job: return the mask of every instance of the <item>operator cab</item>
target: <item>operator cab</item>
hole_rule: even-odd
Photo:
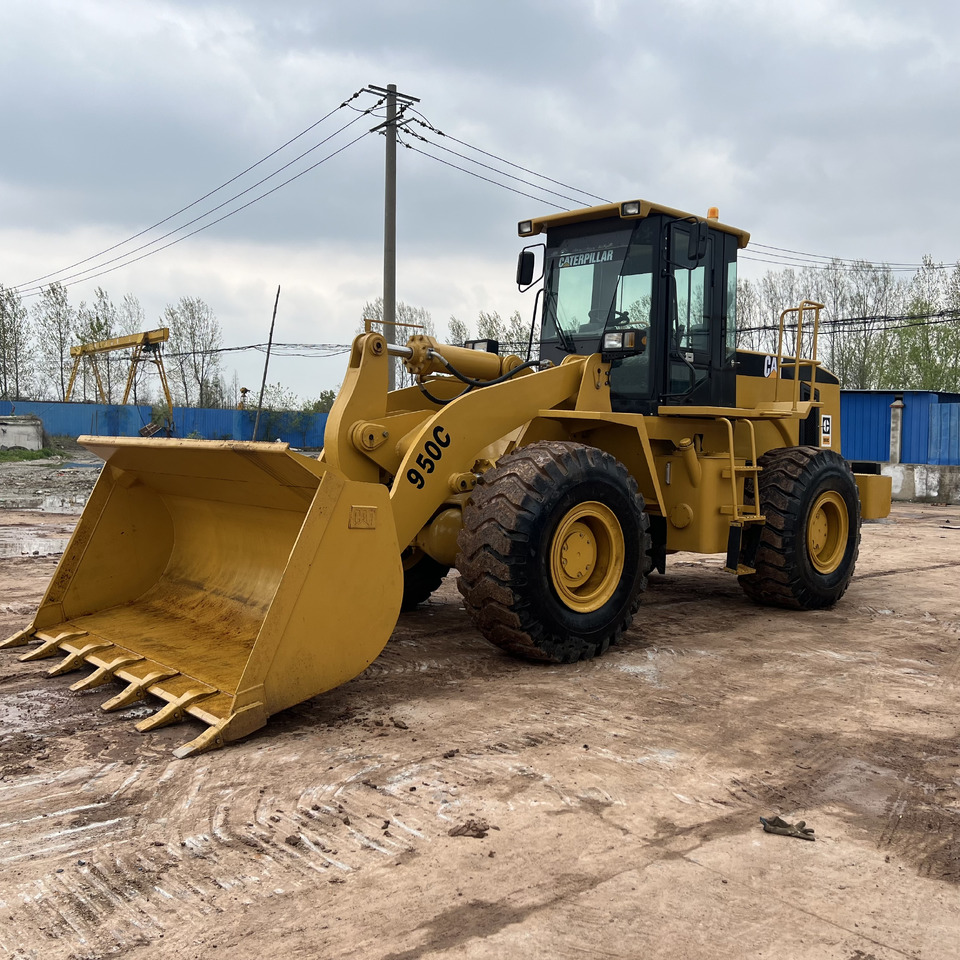
[[[749,241],[748,233],[719,223],[715,215],[703,218],[644,201],[631,201],[553,215],[519,223],[520,236],[547,235],[543,247],[544,285],[540,356],[558,363],[567,355],[601,353],[610,364],[611,403],[614,411],[653,414],[660,405],[736,406],[736,254]],[[532,281],[533,252],[529,247],[521,253],[517,281],[524,287]]]

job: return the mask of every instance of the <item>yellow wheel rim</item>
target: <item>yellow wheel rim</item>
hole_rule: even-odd
[[[807,548],[813,566],[820,574],[829,574],[838,569],[845,554],[849,531],[849,519],[846,504],[841,495],[834,491],[828,491],[821,494],[816,500],[811,511],[807,527]]]
[[[572,610],[579,613],[587,613],[597,610],[612,598],[622,576],[625,558],[624,536],[616,515],[604,503],[589,501],[580,504],[565,515],[555,533],[550,550],[550,563],[552,582],[561,601]]]

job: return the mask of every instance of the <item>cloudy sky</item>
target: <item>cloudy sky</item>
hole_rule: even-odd
[[[896,263],[958,260],[955,202],[960,164],[960,5],[932,0],[569,0],[413,0],[351,4],[320,0],[5,0],[0,5],[0,143],[0,284],[17,287],[31,305],[39,282],[63,281],[75,306],[101,285],[117,303],[128,293],[140,298],[150,326],[159,325],[163,307],[183,296],[201,297],[214,309],[228,346],[265,342],[276,288],[281,291],[276,340],[288,343],[349,343],[367,303],[382,292],[383,136],[366,132],[380,119],[358,112],[376,105],[369,94],[337,107],[367,84],[392,84],[420,100],[410,118],[425,119],[446,137],[413,125],[433,142],[399,150],[398,298],[429,311],[442,337],[451,315],[473,323],[479,310],[531,312],[533,299],[519,297],[513,284],[519,219],[594,202],[642,197],[699,213],[716,204],[723,220],[751,231],[754,241],[741,268],[750,276],[785,264],[785,251]],[[269,377],[307,398],[340,383],[346,358],[275,358]],[[258,387],[264,356],[254,351],[224,356],[224,367]],[[493,165],[538,185],[529,187],[469,161]],[[184,236],[256,199],[250,206],[184,240]],[[502,158],[566,186],[532,176],[491,158]]]

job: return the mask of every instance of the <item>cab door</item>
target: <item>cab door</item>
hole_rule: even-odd
[[[660,399],[663,404],[726,405],[724,379],[720,376],[725,356],[722,276],[719,260],[724,250],[723,238],[701,224],[680,221],[668,225],[666,268],[666,318],[663,392]]]

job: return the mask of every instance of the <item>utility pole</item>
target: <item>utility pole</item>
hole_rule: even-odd
[[[383,323],[385,337],[388,343],[396,343],[396,159],[397,137],[397,105],[407,106],[421,101],[417,98],[398,92],[395,84],[388,84],[386,88],[370,84],[364,91],[386,98],[387,117],[385,122],[371,130],[383,130],[386,138],[384,204],[384,254],[383,277]],[[389,390],[395,389],[396,383],[395,361],[391,361],[389,372]]]
[[[278,285],[271,323],[264,366],[262,382],[259,396],[257,412],[254,425],[252,440],[256,441],[258,432],[261,415],[269,362],[272,346],[275,323],[280,293],[280,286]]]

